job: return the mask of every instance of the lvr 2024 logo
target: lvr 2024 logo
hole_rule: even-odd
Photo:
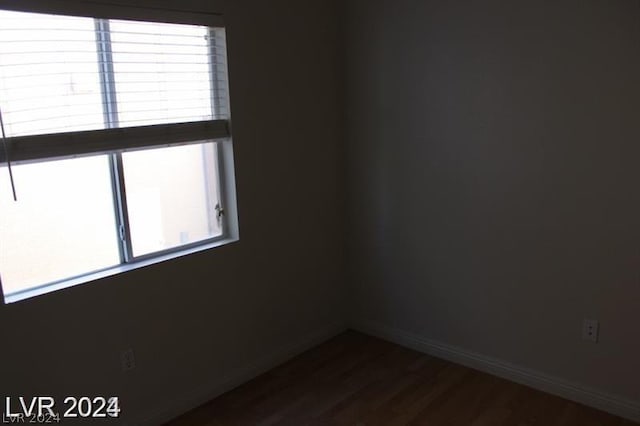
[[[118,397],[111,397],[107,398],[100,396],[91,398],[89,397],[65,397],[63,403],[63,410],[62,417],[57,409],[55,398],[48,396],[38,396],[29,398],[21,396],[16,398],[9,397],[5,397],[5,405],[2,417],[2,423],[52,423],[60,421],[60,417],[69,418],[77,417],[84,418],[92,417],[93,418],[118,417],[120,412]]]

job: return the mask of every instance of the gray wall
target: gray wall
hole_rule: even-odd
[[[640,401],[640,341],[638,329],[640,322],[640,190],[640,2],[635,0],[469,1],[351,0],[348,7],[347,32],[348,145],[349,257],[354,322],[375,322]],[[580,340],[583,317],[601,320],[601,341],[596,345]]]
[[[640,95],[640,3],[630,0],[564,0],[560,2],[352,0],[348,3],[346,31],[348,151],[346,157],[348,194],[344,192],[342,90],[338,2],[278,0],[146,1],[150,5],[223,12],[227,20],[241,240],[236,244],[0,308],[0,395],[120,394],[128,418],[158,410],[272,354],[344,320],[343,235],[347,235],[352,320],[377,322],[639,400],[640,342],[636,328],[640,321],[639,179]],[[598,346],[580,340],[581,321],[587,315],[603,322]],[[133,346],[139,366],[129,374],[120,373],[119,350]],[[348,228],[343,225],[344,201],[348,195]]]
[[[342,149],[343,134],[338,113],[341,70],[339,66],[337,12],[334,3],[322,0],[226,1],[213,2],[197,1],[147,1],[150,5],[193,10],[223,11],[227,23],[238,199],[240,216],[240,241],[231,245],[6,306],[0,305],[0,395],[121,395],[124,416],[130,418],[158,410],[226,378],[230,372],[250,366],[283,349],[343,322],[343,236]],[[119,350],[129,347],[135,349],[137,368],[127,375],[120,372]]]

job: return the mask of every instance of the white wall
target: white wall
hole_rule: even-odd
[[[333,332],[343,320],[343,214],[341,139],[339,94],[340,76],[337,48],[337,10],[332,2],[280,0],[266,2],[254,0],[208,2],[188,1],[147,1],[154,6],[224,12],[227,31],[241,239],[239,243],[10,305],[0,306],[0,395],[120,395],[125,420],[144,418],[226,380],[237,371],[246,371],[283,351],[298,348],[311,337]],[[128,347],[135,349],[137,368],[127,375],[120,372],[119,351]]]
[[[503,360],[553,376],[640,402],[640,342],[638,331],[640,320],[640,190],[640,118],[640,2],[627,0],[471,1],[351,0],[348,7],[347,46],[349,217],[349,258],[354,323],[372,323]],[[583,317],[601,320],[601,339],[597,345],[580,340]]]

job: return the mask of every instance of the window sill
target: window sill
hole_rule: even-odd
[[[120,265],[97,272],[87,274],[82,276],[35,288],[4,296],[4,304],[10,304],[60,290],[84,284],[93,281],[105,278],[177,258],[208,250],[238,241],[238,238],[229,237],[205,244],[142,260],[127,264]]]

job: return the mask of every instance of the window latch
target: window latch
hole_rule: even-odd
[[[124,241],[125,241],[125,229],[124,225],[120,225],[119,228],[119,235],[121,240]]]
[[[215,207],[216,215],[216,217],[220,220],[225,213],[225,211],[220,204],[221,203],[217,203]]]

